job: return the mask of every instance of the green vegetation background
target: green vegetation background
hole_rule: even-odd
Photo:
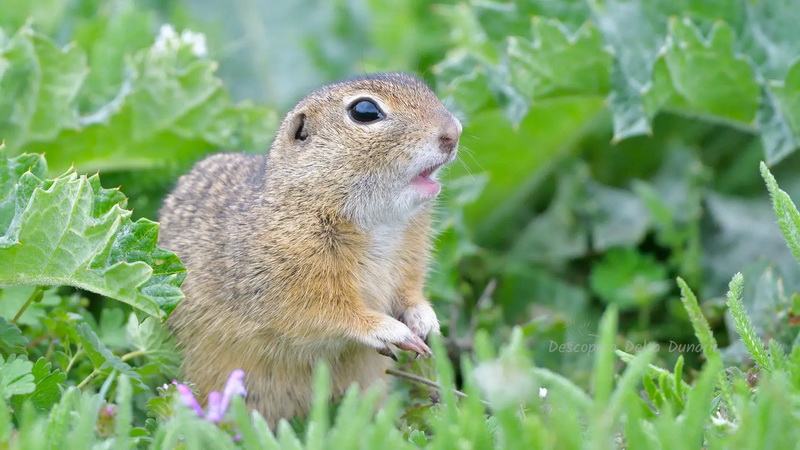
[[[609,305],[620,311],[616,347],[634,354],[652,344],[656,365],[673,367],[682,354],[687,368],[686,381],[692,381],[705,359],[674,279],[679,275],[702,300],[700,306],[728,364],[748,371],[753,359],[738,337],[724,299],[730,277],[740,270],[744,276],[743,306],[758,336],[792,350],[798,335],[800,268],[784,242],[757,165],[765,160],[787,193],[800,198],[800,140],[800,8],[790,0],[740,1],[588,1],[452,2],[356,0],[278,2],[198,0],[194,1],[2,0],[0,19],[0,133],[10,157],[25,152],[47,154],[36,176],[54,178],[73,166],[79,175],[99,172],[103,187],[121,186],[133,217],[156,220],[159,203],[179,175],[207,153],[222,150],[265,152],[282,114],[307,92],[330,80],[379,71],[407,71],[421,75],[465,124],[460,161],[449,170],[441,202],[436,264],[427,290],[444,325],[444,345],[454,364],[474,354],[476,328],[496,347],[515,336],[539,366],[564,375],[583,388],[591,387],[600,319]],[[152,385],[171,357],[141,360],[145,348],[130,344],[143,325],[127,320],[130,308],[96,293],[118,299],[155,316],[174,307],[175,291],[127,295],[103,274],[101,289],[96,278],[61,283],[91,290],[52,289],[20,318],[30,356],[46,356],[83,387],[97,387],[111,368],[78,357],[99,345],[122,356],[115,370]],[[0,291],[1,316],[11,318],[31,296],[32,286]],[[91,326],[66,332],[61,322],[74,324],[76,313]],[[135,233],[149,233],[151,225],[139,221]],[[162,266],[160,278],[178,274]],[[416,420],[414,408],[406,411],[408,422]],[[161,25],[174,24],[174,37]],[[432,367],[412,369],[430,375]],[[111,251],[106,265],[118,262]],[[14,226],[0,221],[4,233]]]

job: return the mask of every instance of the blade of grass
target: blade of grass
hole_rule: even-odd
[[[772,365],[764,343],[756,333],[755,329],[745,311],[742,300],[743,281],[743,277],[741,273],[737,273],[730,282],[727,297],[727,305],[733,318],[735,328],[750,355],[759,366],[768,371],[772,370]]]
[[[635,392],[637,387],[642,381],[643,377],[649,369],[650,362],[655,358],[656,350],[656,345],[651,343],[646,346],[630,363],[620,379],[614,392],[611,397],[608,409],[606,413],[614,420],[619,420],[622,413],[624,401],[628,392]]]
[[[592,410],[592,420],[590,436],[591,441],[590,446],[596,448],[611,448],[613,444],[613,432],[612,428],[613,418],[609,416],[608,411],[609,404],[613,389],[614,365],[615,361],[614,354],[614,345],[616,337],[618,316],[616,308],[612,306],[608,308],[601,319],[599,327],[599,336],[597,341],[592,383],[594,399]]]
[[[760,169],[762,176],[766,182],[777,218],[779,227],[790,250],[797,260],[800,262],[800,214],[788,194],[784,191],[780,189],[776,180],[769,170],[764,162],[761,162]]]
[[[689,393],[689,397],[685,411],[685,420],[683,430],[684,434],[682,440],[684,444],[685,448],[698,448],[702,447],[704,442],[703,433],[706,425],[710,419],[711,411],[711,403],[715,380],[718,380],[721,372],[721,361],[709,361],[705,366],[693,388]]]
[[[692,324],[695,334],[703,349],[703,351],[709,363],[722,367],[722,357],[710,327],[706,319],[703,315],[697,298],[682,278],[678,277],[677,281],[681,291],[681,300]],[[735,418],[736,414],[732,394],[732,389],[724,372],[720,372],[717,377],[717,381],[722,394],[722,397],[729,411],[730,417]]]

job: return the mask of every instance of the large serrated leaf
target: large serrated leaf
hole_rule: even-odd
[[[192,33],[178,33],[167,25],[154,42],[149,30],[153,22],[151,16],[129,6],[117,5],[110,21],[105,16],[80,23],[77,43],[61,49],[52,39],[24,27],[7,42],[0,39],[0,111],[9,112],[0,116],[0,140],[8,143],[10,153],[48,153],[51,170],[60,173],[74,166],[80,171],[129,171],[139,169],[159,169],[162,178],[171,171],[185,168],[206,153],[223,148],[253,151],[266,149],[279,120],[272,109],[234,104],[216,74],[218,63],[204,56],[204,50],[194,48],[203,36]]]
[[[557,96],[572,95],[607,95],[610,88],[610,78],[612,58],[605,50],[600,32],[590,24],[586,24],[573,34],[569,33],[561,23],[555,20],[544,20],[534,17],[532,31],[533,37],[532,41],[515,37],[509,38],[507,50],[513,86],[524,95],[535,101]],[[565,72],[564,67],[570,67]]]
[[[772,88],[767,85],[763,85],[761,95],[761,100],[756,117],[756,121],[761,133],[761,139],[764,149],[765,156],[768,163],[776,163],[793,152],[798,146],[797,134],[793,132],[788,113],[784,108],[783,102],[779,101]]]
[[[800,29],[797,25],[800,21],[800,10],[797,6],[796,0],[762,0],[758,1],[733,2],[735,7],[737,3],[744,6],[746,13],[739,36],[739,48],[752,59],[758,70],[766,79],[779,80],[784,78],[789,69],[798,59],[798,43],[800,39]]]
[[[127,66],[126,57],[153,44],[152,30],[154,30],[155,18],[153,12],[139,8],[133,2],[119,2],[109,6],[107,16],[99,20],[86,21],[77,26],[74,39],[87,53],[90,71],[78,102],[81,111],[94,111],[105,105],[115,97],[125,81]]]
[[[758,108],[760,91],[749,62],[733,54],[734,38],[732,28],[718,21],[710,32],[707,39],[703,39],[695,25],[688,19],[680,20],[673,18],[669,23],[669,37],[666,47],[653,69],[653,83],[644,96],[647,113],[652,117],[658,110],[668,107],[684,110],[689,113],[707,114],[748,124],[752,123]]]
[[[446,9],[455,48],[438,67],[437,81],[455,102],[457,111],[472,116],[482,108],[499,106],[516,130],[537,100],[562,95],[585,97],[606,94],[613,120],[613,142],[652,132],[651,122],[662,112],[697,117],[712,123],[721,123],[760,134],[767,160],[773,163],[796,151],[800,138],[797,87],[800,69],[792,68],[798,63],[800,31],[796,24],[800,15],[792,0],[735,1],[657,0],[592,0],[585,2],[475,2]],[[533,41],[528,41],[528,23],[533,18]],[[466,54],[478,63],[467,63]]]
[[[776,82],[771,85],[777,105],[783,116],[785,117],[795,136],[800,136],[800,60],[791,67],[783,83]]]
[[[614,139],[620,140],[633,136],[651,132],[649,120],[646,114],[641,95],[651,78],[652,66],[664,41],[664,37],[660,31],[661,24],[653,20],[648,3],[617,0],[598,1],[589,1],[593,11],[593,16],[596,24],[602,33],[605,41],[613,50],[615,57],[612,76],[612,92],[610,96],[610,105],[613,113]]]
[[[18,148],[28,141],[51,140],[62,130],[78,128],[78,118],[75,110],[72,106],[85,77],[88,72],[85,55],[79,48],[71,45],[62,50],[51,40],[35,32],[26,25],[15,34],[4,48],[0,48],[0,66],[7,66],[6,70],[0,74],[0,112],[0,141],[5,140],[14,148]]]
[[[63,19],[63,13],[69,4],[61,0],[39,0],[35,1],[23,0],[3,0],[3,14],[0,14],[0,27],[4,28],[11,31],[18,29],[28,21],[33,21],[38,30],[45,30],[49,32],[55,29]]]
[[[174,254],[156,246],[158,225],[144,218],[132,223],[129,211],[125,210],[125,197],[118,190],[101,188],[98,176],[86,177],[69,172],[53,180],[42,180],[30,172],[25,172],[14,186],[8,185],[0,197],[15,201],[14,211],[3,210],[4,214],[14,213],[10,220],[5,216],[1,222],[10,225],[0,231],[0,285],[72,285],[125,302],[147,314],[164,319],[183,297],[179,287],[185,275],[185,268]],[[0,166],[0,180],[13,176],[11,168],[20,166],[15,157],[4,167]],[[0,148],[0,159],[6,160],[5,151]]]
[[[438,88],[440,92],[457,113],[466,117],[472,116],[492,102],[492,98],[488,88],[487,69],[486,64],[479,58],[469,52],[457,52],[435,66],[433,70],[437,77]]]

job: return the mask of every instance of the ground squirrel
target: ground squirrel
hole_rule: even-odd
[[[309,94],[285,116],[267,155],[219,154],[208,157],[180,179],[162,207],[160,245],[176,252],[190,270],[183,287],[186,297],[168,320],[186,357],[183,366],[186,379],[196,385],[202,396],[222,385],[233,369],[245,369],[248,407],[258,410],[273,426],[281,418],[300,417],[308,411],[312,398],[312,372],[318,360],[326,360],[331,368],[333,396],[339,396],[355,381],[363,387],[382,382],[388,363],[389,345],[427,355],[430,351],[423,339],[440,330],[436,315],[422,292],[430,252],[431,202],[441,190],[435,178],[438,169],[455,158],[462,126],[423,82],[407,74],[381,74],[329,84]]]

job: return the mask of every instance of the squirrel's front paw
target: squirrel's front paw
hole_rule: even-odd
[[[406,325],[390,317],[386,316],[379,324],[377,328],[366,336],[365,343],[375,348],[381,353],[388,356],[394,357],[388,344],[392,344],[403,350],[413,351],[424,356],[431,356],[431,351],[422,339]]]
[[[435,313],[429,303],[425,302],[412,306],[400,313],[398,319],[402,322],[407,325],[410,330],[424,340],[430,334],[438,334],[440,331],[439,323]]]

